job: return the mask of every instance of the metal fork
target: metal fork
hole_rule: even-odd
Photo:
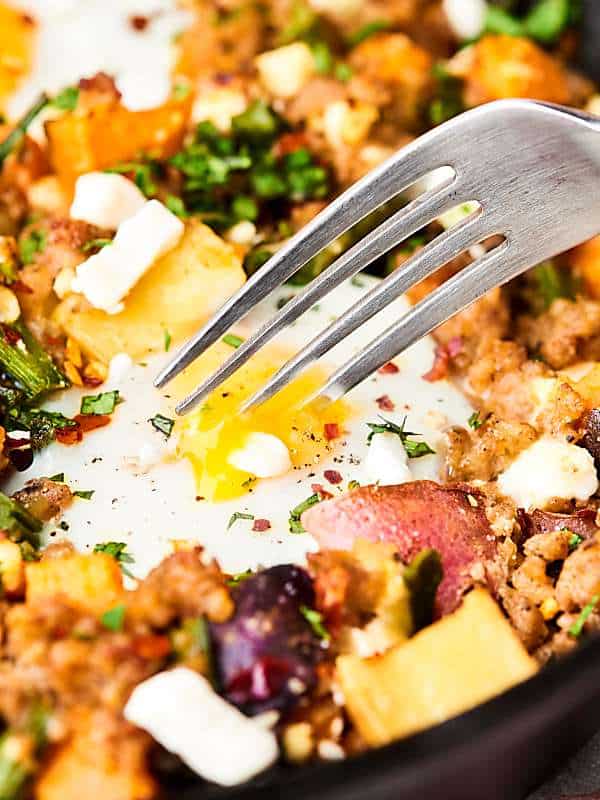
[[[223,365],[177,406],[177,412],[184,415],[247,361],[262,346],[333,289],[447,211],[466,202],[476,202],[478,209],[431,241],[365,295],[288,362],[245,405],[243,411],[268,399],[302,370],[404,292],[466,250],[497,234],[503,237],[500,244],[479,257],[428,295],[382,334],[334,372],[316,396],[336,400],[398,354],[495,287],[503,284],[535,265],[600,233],[600,120],[577,110],[526,100],[502,100],[470,110],[418,138],[344,192],[289,241],[236,292],[160,373],[155,383],[159,388],[171,380],[263,299],[335,239],[379,207],[412,187],[417,196],[351,247],[239,347]],[[423,178],[436,170],[447,177],[429,188]]]

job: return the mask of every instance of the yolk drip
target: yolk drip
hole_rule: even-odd
[[[14,91],[21,80],[29,71],[31,66],[35,24],[31,18],[15,9],[0,2],[0,109]]]
[[[315,402],[302,406],[303,402],[325,381],[325,373],[317,368],[307,371],[268,401],[244,414],[239,413],[241,403],[258,389],[290,355],[272,349],[257,354],[251,361],[229,379],[200,406],[177,423],[178,441],[178,455],[186,457],[191,461],[195,472],[199,495],[211,501],[223,501],[243,495],[251,488],[255,476],[235,468],[227,462],[232,451],[242,448],[248,435],[253,432],[269,433],[278,437],[288,446],[293,467],[317,467],[320,461],[335,445],[335,441],[329,441],[324,433],[325,425],[337,424],[343,432],[343,423],[349,414],[349,406],[341,401],[319,406]],[[202,379],[195,368],[193,377],[186,373],[183,383],[175,387],[178,392],[188,391]],[[231,353],[231,349],[218,344],[213,350],[211,361],[220,360]],[[206,359],[200,367],[205,375],[211,370]]]

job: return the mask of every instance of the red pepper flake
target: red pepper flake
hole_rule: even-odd
[[[375,399],[379,409],[385,411],[390,411],[390,412],[395,410],[395,404],[388,395],[383,395]]]
[[[18,293],[25,294],[33,294],[33,290],[30,286],[20,279],[16,279],[11,285],[11,288]]]
[[[341,434],[340,427],[337,423],[324,423],[324,434],[327,441],[330,441],[339,438]]]
[[[150,21],[149,18],[141,15],[132,15],[129,19],[130,24],[133,29],[139,32],[144,31],[148,26]]]
[[[57,429],[55,434],[56,440],[62,444],[71,445],[78,443],[83,439],[83,433],[80,426],[77,422],[76,424]]]
[[[252,530],[256,532],[263,532],[271,528],[271,524],[268,519],[264,519],[258,518],[260,519],[255,519],[253,523]]]
[[[110,415],[86,414],[84,415],[75,415],[74,420],[80,428],[83,434],[98,428],[104,427],[110,423],[111,419]]]
[[[435,382],[445,378],[448,376],[450,357],[448,349],[445,345],[438,345],[435,349],[433,365],[429,371],[422,376],[423,379],[429,382]]]
[[[399,372],[399,367],[392,362],[388,362],[378,369],[378,372],[383,375],[388,374],[395,374]]]
[[[18,332],[12,329],[6,325],[2,325],[2,330],[4,337],[9,345],[16,345],[22,338]]]
[[[331,484],[336,485],[342,482],[343,479],[341,474],[335,470],[325,470],[323,474],[326,480]]]
[[[164,658],[171,653],[172,649],[171,643],[168,636],[148,634],[136,636],[133,640],[132,646],[135,653],[138,657],[148,660],[155,660]]]
[[[321,484],[313,483],[311,487],[312,492],[319,495],[320,500],[327,500],[333,498],[333,494],[326,490]]]

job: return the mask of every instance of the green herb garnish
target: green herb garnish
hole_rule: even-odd
[[[5,336],[0,335],[0,364],[4,369],[17,383],[30,401],[41,395],[54,389],[65,388],[70,384],[65,376],[61,373],[52,360],[25,325],[20,321],[11,325],[2,326]],[[12,344],[12,338],[16,336],[18,341]]]
[[[84,415],[109,415],[113,413],[117,404],[120,402],[119,390],[112,390],[94,396],[91,395],[83,397],[81,401],[80,413]]]
[[[47,479],[53,482],[62,483],[66,482],[65,481],[65,474],[63,473],[58,473],[48,478],[50,479]]]
[[[403,578],[410,594],[410,601],[411,613],[415,632],[429,624],[432,620],[436,593],[443,576],[443,569],[440,555],[435,549],[424,549],[415,556],[403,572]]]
[[[243,343],[244,339],[236,335],[232,334],[227,334],[222,337],[222,342],[236,349],[240,347]]]
[[[0,492],[0,529],[8,533],[11,538],[17,541],[24,539],[31,542],[35,547],[39,546],[39,542],[36,535],[41,531],[43,526],[41,521],[31,514],[20,502]]]
[[[361,487],[359,481],[355,480],[351,480],[348,484],[348,491],[351,491]]]
[[[123,573],[129,577],[135,579],[135,577],[126,566],[126,564],[132,564],[135,560],[133,556],[127,552],[127,544],[120,542],[106,542],[102,543],[96,544],[93,551],[95,553],[104,553],[116,559],[120,566]]]
[[[93,250],[98,250],[103,248],[108,245],[112,244],[112,239],[108,238],[96,238],[90,240],[83,245],[81,249],[85,253],[89,252]]]
[[[581,634],[585,623],[592,613],[600,600],[600,595],[594,595],[588,604],[584,607],[575,621],[568,630],[569,634],[575,637],[579,637]]]
[[[18,247],[19,258],[24,265],[30,264],[34,261],[36,254],[44,252],[47,242],[47,235],[45,231],[41,230],[32,230],[29,235],[19,240]]]
[[[583,540],[583,537],[576,533],[571,532],[568,542],[569,550],[572,551],[576,549],[580,545]]]
[[[480,411],[475,411],[469,416],[468,420],[468,424],[471,429],[476,430],[483,425],[483,421],[480,416]]]
[[[168,439],[172,432],[175,422],[174,420],[167,417],[161,414],[157,414],[149,420],[153,427],[158,431],[164,434]]]
[[[573,0],[539,0],[524,19],[524,26],[526,34],[543,43],[548,44],[555,42],[571,21]]]
[[[50,101],[46,94],[42,94],[17,123],[14,128],[4,140],[0,144],[0,169],[5,160],[21,143],[29,126],[42,110],[47,107]]]
[[[347,42],[350,47],[354,47],[361,43],[372,36],[380,32],[388,30],[391,26],[390,21],[383,19],[379,20],[375,20],[366,24],[347,37]]]
[[[89,500],[94,496],[95,490],[74,490],[73,495],[77,497],[82,499]]]
[[[251,569],[244,572],[235,574],[227,581],[227,585],[232,588],[238,585],[250,577],[254,574]]]
[[[158,190],[154,180],[157,169],[155,162],[141,162],[126,162],[107,169],[104,171],[111,173],[125,174],[126,175],[131,174],[135,183],[146,197],[151,197],[155,196]]]
[[[425,442],[418,442],[414,441],[409,438],[418,434],[404,430],[406,420],[406,416],[400,426],[386,419],[380,415],[384,423],[366,423],[371,431],[367,438],[367,444],[371,443],[373,436],[383,433],[392,433],[399,436],[403,446],[409,458],[418,458],[436,452]]]
[[[120,604],[106,611],[100,618],[101,624],[110,631],[117,632],[121,631],[123,628],[126,612],[126,607],[124,604]]]
[[[318,493],[314,493],[290,511],[289,522],[289,532],[296,534],[306,532],[301,522],[301,517],[304,511],[316,504],[320,502],[320,497]]]
[[[164,348],[165,352],[169,352],[172,341],[172,337],[170,332],[167,328],[164,331]]]
[[[227,531],[231,528],[235,522],[241,519],[246,520],[254,520],[254,515],[246,513],[238,512],[234,512],[230,518],[227,527]]]
[[[76,426],[76,422],[66,417],[59,412],[55,412],[42,409],[17,407],[9,410],[7,414],[7,424],[15,429],[27,429],[30,433],[30,441],[33,451],[39,451],[55,440],[57,430]]]
[[[65,111],[72,111],[76,108],[79,98],[79,88],[74,86],[67,87],[60,92],[52,99],[50,104],[55,108]]]
[[[570,271],[559,268],[551,261],[546,261],[533,268],[532,273],[537,286],[537,292],[542,302],[543,309],[547,310],[556,299],[563,298],[574,300],[576,293],[576,284]]]
[[[304,605],[301,605],[299,609],[302,615],[310,625],[314,633],[322,640],[328,641],[331,637],[329,632],[323,623],[323,615],[319,612]]]
[[[172,213],[181,218],[186,218],[188,215],[185,205],[182,199],[175,195],[168,195],[165,201],[165,205]]]

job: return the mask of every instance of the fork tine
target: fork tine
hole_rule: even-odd
[[[397,270],[367,293],[345,313],[331,324],[285,365],[241,407],[242,412],[267,400],[291,381],[294,377],[327,352],[343,339],[417,283],[428,276],[469,247],[485,238],[483,221],[479,212],[475,212],[457,226],[439,236],[407,261],[401,269]]]
[[[328,293],[437,217],[457,204],[453,179],[449,179],[433,190],[428,191],[391,216],[341,256],[271,318],[251,337],[241,344],[217,370],[176,407],[177,413],[183,414],[190,410],[252,357],[255,353],[284,328],[288,326]]]
[[[310,400],[321,399],[331,402],[339,398],[405,349],[428,334],[459,311],[467,307],[493,288],[507,282],[535,263],[534,257],[521,254],[520,257],[510,254],[510,242],[508,238],[501,244],[478,259],[425,298],[375,340],[339,368]]]
[[[155,386],[161,387],[176,376],[274,289],[288,279],[322,249],[377,208],[435,169],[448,165],[444,155],[444,139],[442,129],[453,123],[451,121],[426,134],[405,147],[344,192],[283,246],[265,265],[254,274],[176,354],[172,361],[162,370],[155,380]]]

